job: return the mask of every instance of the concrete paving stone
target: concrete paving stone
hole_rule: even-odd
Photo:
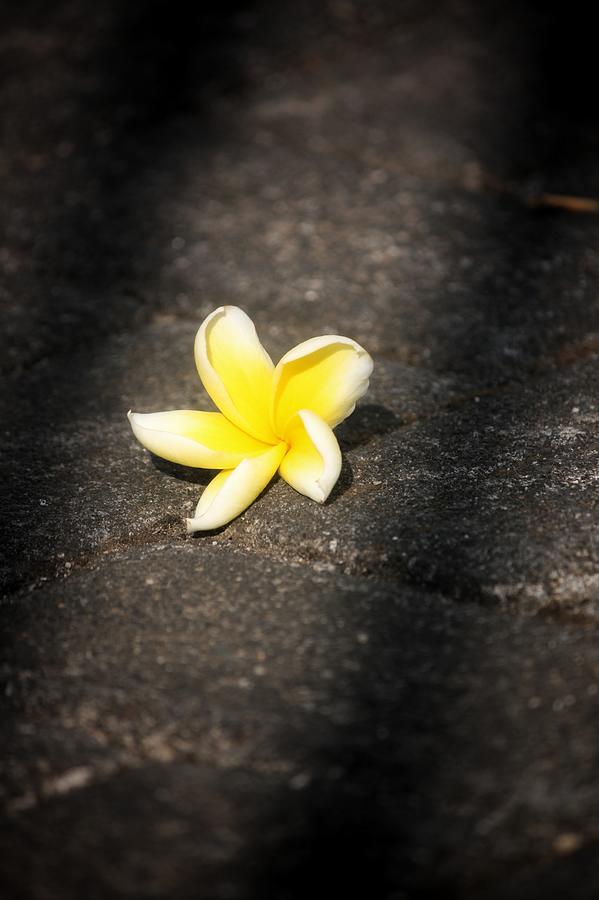
[[[282,560],[313,561],[336,570],[430,585],[453,596],[515,602],[530,610],[559,607],[595,616],[598,593],[594,528],[597,458],[596,360],[539,374],[532,382],[487,392],[456,378],[435,378],[432,373],[382,359],[378,362],[370,393],[338,431],[345,459],[341,478],[328,503],[320,508],[278,481],[241,517],[214,537]],[[185,540],[183,518],[190,514],[212,473],[174,466],[149,456],[133,439],[123,413],[131,406],[143,411],[182,407],[211,408],[195,371],[191,350],[195,328],[170,319],[136,336],[116,339],[92,362],[85,353],[69,357],[71,369],[49,383],[44,368],[26,384],[16,417],[6,419],[4,508],[10,525],[4,543],[4,588],[7,592],[69,570],[93,554],[139,541]]]
[[[520,10],[517,19],[497,10],[477,25],[475,6],[443,4],[437,10],[387,6],[371,17],[349,2],[347,19],[310,2],[303,4],[297,32],[266,2],[247,17],[232,7],[230,17],[207,16],[196,25],[208,44],[215,36],[229,47],[225,64],[209,78],[202,64],[186,65],[191,42],[172,24],[162,43],[148,26],[163,8],[133,4],[126,14],[119,3],[87,4],[85,17],[72,2],[63,2],[49,20],[9,19],[2,43],[8,76],[2,90],[8,114],[3,160],[6,173],[2,297],[7,323],[2,368],[10,375],[78,342],[93,346],[105,336],[142,325],[158,311],[197,319],[224,301],[250,306],[261,324],[278,320],[299,329],[309,316],[317,330],[355,330],[374,351],[440,369],[467,369],[488,381],[517,376],[544,357],[598,334],[596,218],[545,216],[500,192],[485,194],[485,173],[493,155],[537,181],[550,171],[534,140],[520,141],[536,70],[523,52],[532,36],[552,37],[543,14]],[[544,189],[589,193],[588,172],[576,158],[577,185],[556,176]],[[152,58],[171,63],[173,84],[157,97]],[[118,44],[136,35],[145,70],[134,52],[118,60]],[[515,173],[491,168],[491,176],[509,179]],[[539,108],[540,125],[556,110]],[[44,85],[31,86],[43,64]],[[551,145],[548,123],[542,150]],[[166,104],[178,90],[180,103]],[[78,29],[75,47],[68,29]]]
[[[184,539],[184,516],[191,513],[203,489],[214,473],[177,467],[153,458],[136,443],[125,417],[128,408],[146,411],[174,408],[214,408],[202,387],[193,361],[193,341],[197,324],[161,316],[150,327],[106,341],[95,354],[85,348],[35,367],[26,380],[15,383],[4,412],[2,464],[4,473],[3,498],[7,527],[2,549],[3,592],[65,572],[91,554],[143,540]],[[435,413],[458,399],[462,386],[457,379],[436,377],[427,372],[382,359],[378,365],[371,394],[345,429],[350,444],[368,441],[374,434],[388,432],[401,424]],[[276,358],[293,343],[282,338],[280,328],[267,329],[263,339]],[[285,516],[301,508],[300,497],[290,490],[292,495],[284,501]],[[309,337],[306,329],[297,339]],[[275,487],[278,497],[287,493]]]
[[[314,184],[310,167],[304,160],[302,173],[295,171],[304,149],[272,164],[272,176],[284,186],[285,200],[278,205],[261,193],[262,149],[254,146],[222,160],[218,171],[190,175],[189,183],[173,184],[182,160],[166,159],[162,181],[138,200],[144,227],[128,231],[120,205],[106,214],[106,232],[95,233],[92,258],[88,252],[89,236],[75,215],[58,226],[52,218],[39,223],[35,240],[48,259],[36,259],[7,245],[4,251],[12,270],[3,283],[7,322],[3,373],[20,377],[49,354],[69,352],[74,345],[87,346],[90,353],[101,352],[102,342],[118,332],[131,333],[160,316],[175,316],[196,324],[216,306],[234,302],[251,312],[262,332],[276,327],[294,339],[310,320],[312,333],[350,333],[361,338],[372,353],[441,372],[457,372],[488,385],[524,376],[541,365],[596,349],[599,327],[597,242],[599,225],[593,220],[557,222],[490,197],[472,196],[455,187],[404,184],[401,175],[383,192],[355,189],[329,201],[330,208],[306,217],[304,202],[326,195],[329,176]],[[74,272],[56,270],[56,261],[68,252],[74,256]],[[65,229],[65,249],[55,247],[55,235]],[[229,184],[230,173],[245,169],[239,184]],[[205,195],[208,189],[221,195],[216,202]],[[364,177],[375,170],[365,162]],[[120,241],[114,229],[123,227]],[[136,206],[127,196],[124,205]]]
[[[325,506],[313,506],[276,485],[255,507],[252,515],[238,519],[221,535],[223,540],[243,540],[246,533],[262,552],[283,551],[287,559],[319,559],[333,569],[428,586],[457,598],[516,604],[521,611],[569,611],[573,614],[597,616],[599,595],[598,563],[595,530],[599,452],[597,437],[596,359],[574,368],[543,376],[523,387],[466,396],[450,410],[433,414],[410,425],[386,428],[384,416],[372,405],[338,428],[346,463],[338,485]],[[292,532],[287,524],[291,517],[296,525]]]
[[[330,502],[321,508],[277,482],[244,516],[213,537],[278,558],[312,561],[342,572],[373,573],[380,577],[427,584],[461,597],[482,597],[517,603],[528,609],[563,607],[594,615],[596,599],[596,554],[593,532],[597,454],[596,445],[595,360],[543,374],[525,388],[516,385],[488,394],[472,385],[462,395],[458,379],[433,380],[428,372],[380,360],[369,394],[338,432],[345,455],[344,471]],[[56,441],[57,463],[71,475],[58,489],[54,470],[36,470],[36,446],[23,483],[15,479],[15,540],[27,543],[27,566],[34,545],[51,570],[63,571],[63,561],[133,540],[184,540],[182,517],[192,510],[210,473],[187,470],[152,459],[132,439],[121,413],[136,396],[143,411],[183,406],[209,407],[209,401],[201,392],[190,353],[180,354],[180,345],[192,346],[193,330],[177,322],[140,333],[136,348],[121,339],[88,376],[86,413],[92,418],[65,424]],[[48,393],[44,407],[51,427],[54,413],[60,418],[67,385],[58,384]],[[53,489],[56,497],[40,518],[39,501],[27,485],[32,478]],[[40,534],[31,542],[29,518],[35,515]],[[25,444],[15,458],[21,471],[28,452]],[[82,408],[86,396],[72,399],[72,409]],[[34,503],[23,507],[23,498],[32,495]],[[90,501],[81,508],[81,491]]]
[[[597,850],[596,726],[599,675],[595,626],[509,615],[474,604],[456,604],[440,595],[270,560],[219,544],[189,542],[175,546],[145,546],[99,558],[71,576],[2,606],[4,739],[2,759],[5,816],[0,831],[5,896],[54,898],[89,897],[302,897],[315,878],[324,886],[376,888],[377,897],[442,889],[450,896],[511,896],[512,887],[532,882],[551,888],[551,879],[573,875],[575,896],[590,897],[597,888],[596,869],[575,863]]]

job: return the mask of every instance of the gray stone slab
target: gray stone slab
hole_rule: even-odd
[[[550,168],[544,159],[556,110],[536,104],[541,142],[529,130],[527,102],[538,100],[534,56],[523,49],[552,38],[551,23],[530,9],[476,18],[477,5],[465,5],[463,16],[449,4],[407,11],[387,5],[372,17],[348,3],[348,20],[306,2],[293,27],[266,2],[249,17],[206,15],[169,24],[144,4],[88,3],[84,18],[65,1],[43,25],[26,16],[6,23],[3,40],[7,76],[2,89],[7,115],[2,161],[5,173],[1,297],[6,320],[2,370],[20,373],[49,355],[82,343],[94,354],[108,335],[138,328],[155,314],[178,315],[196,322],[223,301],[246,305],[262,325],[276,322],[299,331],[308,317],[316,330],[351,330],[378,353],[439,370],[466,371],[488,384],[518,376],[558,353],[587,352],[599,332],[597,296],[597,217],[543,215],[507,190],[516,171],[553,192],[588,194],[596,187],[592,127],[584,129],[586,156],[573,140]],[[136,54],[119,54],[122,45],[135,46],[146,67],[135,66]],[[507,189],[486,192],[486,185],[504,180]],[[156,90],[164,71],[171,71],[172,81]],[[77,24],[77,51],[72,50],[73,17]],[[40,67],[46,73],[43,87],[36,83]],[[211,59],[207,72],[198,59]],[[162,40],[152,31],[161,23]]]
[[[511,884],[569,873],[585,898],[597,887],[597,869],[572,868],[576,855],[591,854],[597,838],[596,731],[599,674],[595,628],[507,615],[472,604],[459,605],[438,595],[397,589],[371,579],[344,577],[309,566],[282,564],[220,545],[191,543],[143,548],[95,560],[82,570],[2,607],[5,727],[2,760],[6,817],[1,832],[6,896],[81,897],[226,897],[303,896],[315,877],[324,885],[375,887],[378,895],[439,889],[462,896],[510,896]]]
[[[595,538],[599,447],[597,440],[597,364],[595,360],[574,368],[538,378],[524,387],[509,387],[491,394],[467,395],[451,408],[410,425],[385,429],[385,417],[369,406],[338,428],[347,461],[338,486],[325,506],[314,507],[277,486],[256,505],[255,514],[231,524],[227,539],[248,533],[257,546],[299,561],[319,559],[338,571],[394,578],[400,583],[422,585],[465,600],[491,600],[530,611],[549,611],[596,616],[599,584],[597,547]],[[292,517],[296,527],[287,527]]]
[[[597,554],[594,535],[597,465],[596,360],[539,374],[525,386],[516,384],[488,392],[456,376],[439,378],[428,372],[383,359],[378,360],[370,392],[338,432],[344,454],[344,470],[330,500],[321,508],[277,480],[243,516],[213,538],[281,560],[313,561],[340,573],[370,574],[403,583],[420,584],[463,599],[484,598],[519,604],[522,609],[566,609],[595,616],[597,599]],[[195,329],[183,322],[161,321],[135,336],[113,339],[100,359],[89,360],[85,352],[70,357],[71,370],[49,382],[44,369],[11,397],[17,412],[6,417],[4,506],[9,526],[4,543],[4,590],[9,592],[84,563],[89,556],[143,541],[186,541],[182,519],[191,513],[211,473],[174,466],[149,456],[134,440],[123,413],[130,406],[145,411],[176,407],[211,408],[196,373],[190,349]]]
[[[191,512],[212,473],[176,467],[150,457],[135,441],[125,416],[129,408],[146,411],[174,408],[213,408],[197,376],[192,349],[197,324],[165,317],[133,335],[114,336],[95,354],[84,349],[36,366],[26,379],[15,384],[4,410],[2,464],[5,475],[3,489],[7,529],[2,551],[5,591],[55,574],[97,552],[143,540],[184,539],[183,518]],[[371,440],[375,436],[445,408],[458,400],[464,382],[382,359],[378,362],[371,393],[345,429],[349,445]],[[294,341],[275,328],[266,328],[263,341],[277,359]],[[273,523],[276,531],[285,517],[303,508],[298,495],[275,487],[278,496],[286,498]],[[263,513],[270,521],[273,512],[267,506]],[[312,333],[306,327],[299,337],[305,339]]]

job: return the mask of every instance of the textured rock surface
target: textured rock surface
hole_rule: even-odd
[[[214,900],[298,900],[316,892],[384,897],[595,898],[599,892],[599,554],[596,537],[599,455],[599,217],[548,205],[546,194],[597,196],[599,131],[587,87],[594,83],[592,31],[579,16],[553,16],[531,4],[419,3],[225,3],[190,14],[182,3],[59,2],[51,6],[28,0],[0,6],[2,228],[0,251],[3,334],[1,587],[3,745],[0,757],[0,894],[11,899],[147,898]],[[220,303],[239,303],[251,314],[273,358],[315,333],[347,333],[370,349],[377,363],[369,394],[338,432],[344,453],[343,475],[322,508],[277,482],[236,522],[215,534],[187,537],[182,526],[210,475],[153,460],[131,438],[124,412],[209,405],[192,364],[192,339],[203,316]]]

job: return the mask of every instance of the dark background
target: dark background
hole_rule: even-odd
[[[500,2],[219,2],[34,2],[0,3],[0,303],[3,311],[1,696],[2,702],[0,893],[8,899],[116,898],[279,900],[358,893],[371,898],[595,898],[599,891],[599,697],[597,520],[599,295],[599,147],[595,33],[581,6]],[[365,345],[376,361],[371,390],[338,433],[344,454],[343,474],[328,503],[320,508],[277,481],[245,514],[221,532],[188,538],[183,525],[209,476],[151,459],[129,434],[125,411],[208,406],[192,364],[193,336],[203,317],[222,303],[239,304],[251,315],[272,357],[316,333],[345,333]]]

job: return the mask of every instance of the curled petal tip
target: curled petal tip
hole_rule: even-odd
[[[213,530],[221,526],[217,524],[208,527],[204,524],[200,517],[185,518],[187,534],[191,535],[200,531]]]
[[[320,496],[315,501],[321,504],[324,504],[330,495],[332,490],[335,485],[338,478],[338,472],[334,480],[330,479],[325,484],[320,479],[315,485],[315,487],[320,494]]]
[[[338,443],[331,429],[322,418],[310,410],[301,410],[292,420],[286,436],[289,444],[289,450],[280,465],[280,474],[294,489],[320,504],[325,502],[338,479],[341,469],[341,455]]]
[[[361,346],[351,339],[337,335],[326,335],[310,339],[294,348],[284,355],[275,369],[271,407],[271,417],[277,433],[284,433],[294,415],[302,408],[307,408],[322,417],[329,426],[334,427],[353,411],[356,401],[365,393],[373,367],[372,357]]]
[[[226,524],[245,510],[259,495],[277,471],[287,446],[282,443],[270,448],[258,456],[244,459],[234,470],[223,470],[207,485],[200,499],[193,518],[187,520],[187,527],[189,532],[214,530]]]

